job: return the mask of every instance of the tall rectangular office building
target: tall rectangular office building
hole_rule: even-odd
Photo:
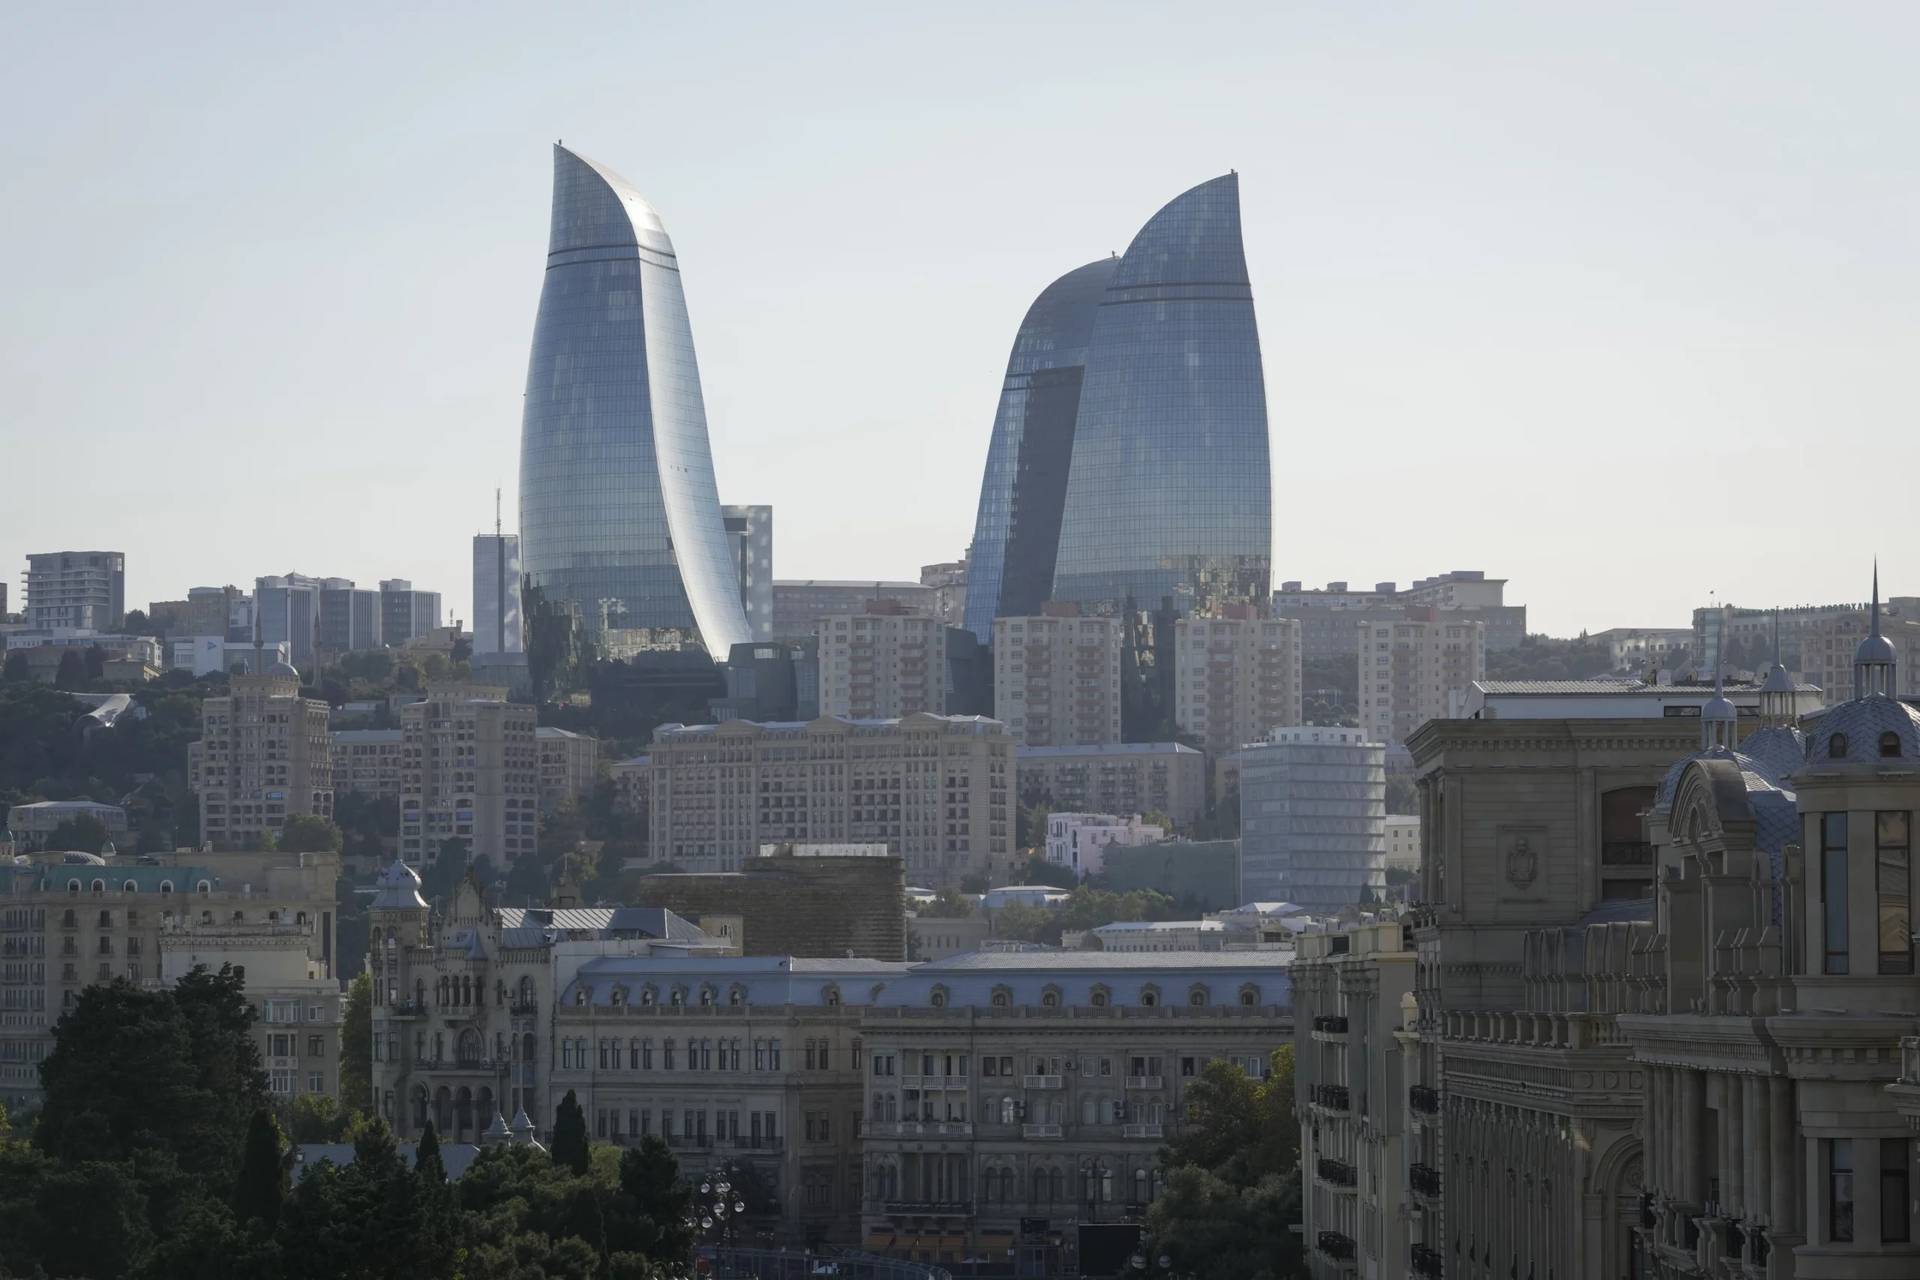
[[[473,651],[476,655],[517,654],[525,652],[521,607],[521,564],[520,541],[518,534],[476,535],[473,541]]]

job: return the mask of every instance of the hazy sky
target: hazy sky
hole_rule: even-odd
[[[5,5],[0,21],[0,559],[14,583],[29,550],[124,548],[130,604],[273,572],[412,578],[468,618],[470,534],[491,526],[496,484],[514,521],[520,402],[543,263],[554,138],[624,173],[662,213],[684,268],[723,501],[773,503],[778,576],[905,577],[966,547],[1005,357],[1024,308],[1059,273],[1126,243],[1159,205],[1207,177],[1238,168],[1268,387],[1276,472],[1274,579],[1405,579],[1458,567],[1507,575],[1537,630],[1680,624],[1709,593],[1752,604],[1862,597],[1875,549],[1893,591],[1920,592],[1909,497],[1870,502],[1855,477],[1903,483],[1920,472],[1914,420],[1920,112],[1912,67],[1920,5],[1122,4],[480,5]]]

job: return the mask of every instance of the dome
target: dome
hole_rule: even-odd
[[[1854,661],[1856,665],[1867,664],[1882,664],[1891,665],[1897,662],[1897,654],[1893,643],[1886,637],[1876,631],[1862,640],[1856,650]]]
[[[301,678],[298,670],[283,660],[274,662],[266,673],[277,677],[290,678],[297,681]]]
[[[1797,728],[1769,726],[1750,733],[1739,745],[1738,754],[1748,759],[1775,782],[1782,782],[1799,768],[1805,757],[1805,736]]]
[[[1797,691],[1794,682],[1784,666],[1776,661],[1767,673],[1761,687],[1761,693],[1783,693],[1791,695]]]
[[[106,859],[96,854],[79,851],[68,851],[62,854],[61,861],[62,865],[106,865]]]
[[[1730,699],[1726,698],[1723,693],[1716,692],[1715,696],[1703,705],[1700,718],[1707,721],[1738,721],[1738,710]]]
[[[378,889],[369,909],[382,910],[428,910],[428,905],[420,895],[421,876],[402,860],[396,860],[377,880]]]
[[[1845,764],[1868,764],[1885,767],[1902,760],[1908,768],[1920,764],[1920,711],[1895,698],[1880,694],[1872,694],[1830,707],[1806,737],[1805,762],[1808,768]],[[1888,734],[1894,735],[1889,745],[1898,749],[1890,752],[1883,749],[1882,738]]]

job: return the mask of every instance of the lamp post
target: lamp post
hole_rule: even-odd
[[[737,1225],[747,1211],[742,1189],[733,1182],[735,1175],[730,1164],[706,1173],[698,1188],[698,1195],[684,1224],[689,1231],[708,1243],[716,1244],[716,1265],[720,1248],[730,1246],[734,1241]]]

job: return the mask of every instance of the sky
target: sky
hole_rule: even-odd
[[[1274,441],[1274,580],[1407,580],[1459,567],[1505,577],[1536,631],[1681,624],[1709,598],[1751,605],[1863,599],[1876,552],[1890,593],[1920,594],[1904,499],[1880,515],[1857,482],[1920,472],[1912,408],[1920,291],[1920,101],[1911,72],[1920,8],[1912,4],[1102,3],[312,6],[8,4],[0,15],[0,561],[14,586],[29,551],[124,549],[130,605],[275,572],[412,580],[470,618],[470,535],[492,528],[496,485],[513,528],[521,396],[545,250],[554,139],[624,174],[660,212],[681,257],[723,502],[773,504],[776,576],[904,578],[965,551],[1008,347],[1032,297],[1061,272],[1126,244],[1159,206],[1208,177],[1238,169]]]

